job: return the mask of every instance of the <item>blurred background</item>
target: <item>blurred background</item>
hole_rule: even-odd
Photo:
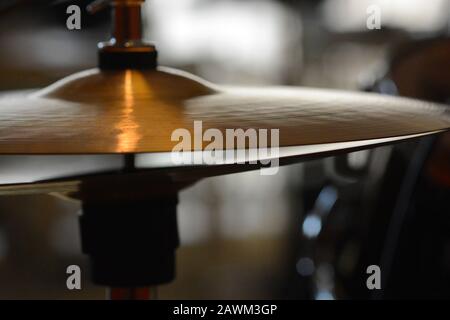
[[[450,139],[448,135],[436,137],[281,168],[277,176],[262,176],[255,172],[206,179],[181,193],[178,217],[182,245],[177,254],[177,280],[158,290],[161,299],[355,299],[378,298],[450,298]],[[185,70],[220,84],[306,86],[376,92],[448,103],[450,95],[450,0],[147,0],[144,12],[146,37],[157,44],[160,54],[160,64]],[[80,204],[48,196],[0,197],[0,299],[104,299],[105,289],[90,284],[87,260],[81,253],[77,219]],[[84,9],[90,1],[24,1],[2,0],[0,7],[0,91],[40,88],[76,71],[96,66],[96,43],[109,38],[110,14],[108,9],[91,16]],[[67,291],[65,267],[72,264],[83,266],[82,291]],[[381,265],[383,290],[371,293],[366,286],[366,267],[373,264]],[[82,7],[82,29],[70,31],[66,27],[66,7],[72,3]],[[381,8],[381,30],[367,30],[368,7],[375,4]]]

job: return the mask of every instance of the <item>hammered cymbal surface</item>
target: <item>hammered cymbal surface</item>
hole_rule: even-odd
[[[397,98],[365,93],[346,93],[329,90],[294,88],[236,88],[215,86],[189,74],[166,68],[153,71],[101,71],[97,69],[88,70],[63,79],[47,88],[25,96],[8,95],[0,99],[0,154],[104,154],[170,152],[178,142],[170,139],[175,129],[185,128],[193,132],[193,121],[203,121],[203,129],[216,128],[223,132],[227,129],[280,129],[280,146],[296,146],[354,141],[411,135],[450,129],[450,114],[446,106],[411,99]]]

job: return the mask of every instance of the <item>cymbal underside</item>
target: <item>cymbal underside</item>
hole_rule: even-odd
[[[125,174],[125,159],[123,155],[33,155],[29,156],[11,155],[2,155],[0,159],[0,195],[38,194],[54,192],[61,193],[73,193],[78,191],[82,180],[89,179],[98,175],[110,175]],[[249,164],[255,160],[277,160],[277,165],[291,164],[305,159],[329,155],[381,145],[394,143],[399,141],[427,136],[436,132],[423,134],[382,139],[291,147],[282,147],[275,153],[267,152],[268,156],[264,157],[251,157],[248,152],[241,158],[237,152],[230,156],[228,150],[222,160],[213,165],[197,164],[175,164],[172,160],[172,152],[137,154],[134,160],[134,168],[146,174],[163,175],[170,176],[174,182],[193,182],[204,178],[259,169],[261,166]],[[196,153],[207,153],[203,151],[195,151],[186,153],[194,159]]]

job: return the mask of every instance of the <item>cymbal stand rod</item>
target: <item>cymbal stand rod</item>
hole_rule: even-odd
[[[122,44],[126,46],[131,41],[141,41],[142,37],[141,7],[142,1],[138,0],[130,1],[119,1],[115,0],[117,1],[113,1],[114,11],[114,20],[113,37],[117,43]]]
[[[109,289],[107,293],[107,297],[111,300],[157,300],[157,287],[142,287],[120,288],[116,288],[114,287]]]

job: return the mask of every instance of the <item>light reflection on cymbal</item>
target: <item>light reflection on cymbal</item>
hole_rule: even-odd
[[[135,102],[133,92],[133,76],[130,70],[126,70],[124,76],[124,107],[122,110],[122,115],[120,118],[121,120],[116,124],[116,129],[120,132],[117,137],[118,141],[116,151],[118,153],[124,153],[133,152],[135,149],[137,144],[141,137],[142,136],[138,133],[139,125],[135,120],[134,110]]]

